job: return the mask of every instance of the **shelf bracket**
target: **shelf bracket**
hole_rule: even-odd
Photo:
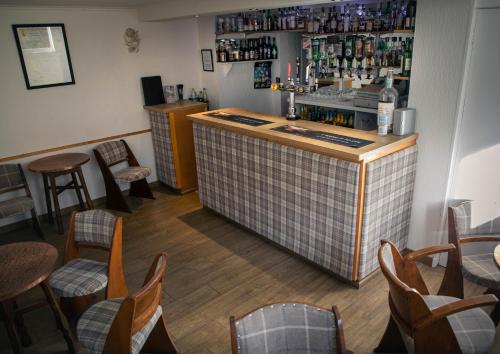
[[[223,74],[223,77],[226,78],[228,76],[232,69],[233,67],[233,63],[226,65],[220,65],[221,70]]]

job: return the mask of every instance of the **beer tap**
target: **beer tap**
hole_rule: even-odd
[[[305,86],[300,84],[300,59],[301,58],[297,57],[296,64],[296,81],[295,83],[292,74],[291,64],[288,62],[287,75],[288,79],[286,84],[281,83],[277,77],[277,82],[272,84],[271,87],[273,91],[278,90],[282,92],[288,92],[289,96],[288,103],[288,108],[286,116],[286,120],[296,120],[300,119],[300,116],[296,114],[295,103],[295,94],[303,94],[305,91]]]

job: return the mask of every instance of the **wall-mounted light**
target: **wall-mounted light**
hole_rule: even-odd
[[[124,38],[125,44],[128,48],[128,51],[131,53],[136,52],[136,54],[139,50],[140,39],[138,31],[131,28],[127,28],[124,34]]]

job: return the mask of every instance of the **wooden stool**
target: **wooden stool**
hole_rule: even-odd
[[[3,318],[14,353],[23,353],[23,346],[31,345],[31,340],[24,325],[22,317],[23,314],[41,307],[47,303],[34,304],[21,309],[17,306],[15,298],[38,285],[42,287],[48,303],[53,311],[58,327],[62,332],[67,343],[69,351],[75,354],[77,350],[76,339],[70,330],[67,319],[63,316],[47,280],[54,268],[58,257],[57,249],[49,244],[41,242],[19,242],[6,245],[0,247],[0,303],[0,312]]]
[[[81,166],[90,160],[89,155],[82,153],[65,153],[50,156],[39,159],[32,162],[28,165],[28,169],[33,172],[42,173],[47,207],[47,213],[49,222],[53,224],[53,220],[50,194],[52,193],[57,225],[59,234],[63,234],[64,230],[62,222],[62,218],[58,199],[58,195],[67,189],[74,189],[78,199],[81,210],[94,209],[85,181],[81,168]],[[71,174],[72,180],[64,186],[57,186],[56,181],[56,177],[67,174]],[[83,190],[87,206],[84,204],[81,192],[81,188]],[[80,181],[78,184],[77,174]]]

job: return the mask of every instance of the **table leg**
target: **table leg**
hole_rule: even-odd
[[[59,234],[63,234],[64,232],[62,221],[62,218],[59,204],[58,200],[58,196],[56,188],[56,176],[52,175],[50,175],[50,185],[53,199],[55,212],[58,231]]]
[[[44,186],[45,196],[47,208],[47,218],[50,224],[54,222],[52,213],[52,209],[50,197],[50,191],[49,187],[48,178],[47,174],[42,174],[43,178],[43,182]]]
[[[81,210],[85,210],[85,204],[84,204],[80,188],[81,188],[78,182],[75,172],[71,172],[72,180],[73,180],[73,184],[79,203]]]
[[[20,354],[24,353],[24,351],[17,333],[14,320],[14,316],[13,307],[11,303],[5,302],[0,302],[0,309],[7,331],[11,345],[11,346],[15,354]]]
[[[79,177],[81,185],[83,189],[85,196],[85,197],[87,204],[89,210],[94,209],[93,203],[88,191],[86,183],[82,172],[81,167],[79,167],[76,171]]]
[[[59,306],[49,285],[47,279],[40,284],[44,292],[48,302],[52,310],[56,320],[57,325],[62,332],[65,339],[67,343],[69,352],[75,354],[78,352],[77,341],[74,335],[70,329],[69,325],[67,320],[62,313]]]
[[[13,300],[12,303],[13,308],[14,312],[14,320],[16,327],[18,333],[19,333],[22,345],[26,347],[31,345],[32,341],[24,324],[24,320],[23,319],[22,314],[16,312],[19,308],[15,300]]]

